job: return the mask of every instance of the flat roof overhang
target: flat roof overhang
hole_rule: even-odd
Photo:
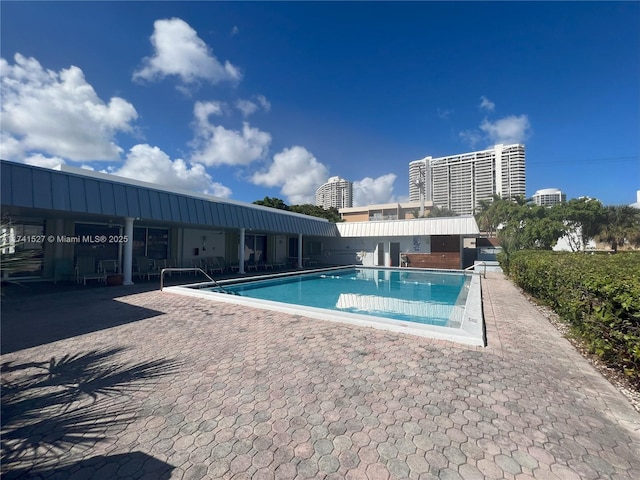
[[[323,219],[241,202],[229,201],[204,195],[179,192],[153,185],[104,174],[72,172],[55,170],[4,161],[0,161],[1,171],[1,204],[3,213],[18,216],[29,216],[38,215],[43,217],[70,218],[87,221],[112,221],[129,217],[146,224],[194,228],[241,229],[264,233],[326,237],[338,236],[336,225]]]

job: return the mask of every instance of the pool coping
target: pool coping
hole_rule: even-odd
[[[482,307],[481,278],[479,273],[457,270],[418,269],[401,268],[405,270],[423,272],[460,273],[470,276],[470,283],[460,328],[443,327],[381,317],[283,303],[209,291],[203,292],[203,288],[261,280],[327,271],[342,267],[334,267],[283,273],[278,273],[209,282],[199,282],[187,285],[166,287],[163,291],[204,299],[303,316],[316,319],[403,333],[476,346],[487,346],[484,317]],[[384,270],[398,270],[384,267],[364,267],[360,265],[350,265],[343,268],[364,268]]]

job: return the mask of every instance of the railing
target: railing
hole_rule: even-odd
[[[481,261],[464,269],[464,271],[468,271],[475,270],[475,267],[479,265],[482,266],[483,266],[483,272],[482,274],[483,278],[486,278],[486,269],[487,265],[486,262],[482,261]]]
[[[160,290],[163,291],[164,281],[163,283],[164,277],[164,272],[184,272],[188,271],[193,272],[201,272],[211,282],[222,291],[225,293],[228,293],[218,283],[218,282],[211,277],[202,269],[197,267],[183,268],[175,268],[162,268],[160,275]]]
[[[497,261],[497,255],[503,251],[502,247],[477,247],[477,259],[480,261]]]

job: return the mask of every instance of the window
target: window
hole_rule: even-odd
[[[164,229],[141,227],[135,227],[133,234],[133,257],[147,257],[156,260],[168,259],[169,233],[168,229]]]
[[[76,223],[75,228],[75,234],[80,240],[75,246],[75,257],[93,257],[97,262],[103,260],[115,260],[119,259],[119,243],[107,240],[110,238],[117,237],[120,233],[120,227],[101,224],[90,224]],[[100,240],[101,236],[105,241]]]
[[[167,258],[169,238],[169,233],[167,229],[157,229],[149,228],[147,231],[147,255],[149,258],[158,260]]]
[[[1,250],[3,267],[9,271],[9,277],[13,277],[42,276],[43,258],[45,237],[44,222],[38,222],[10,223],[2,227],[0,234],[2,246]],[[11,261],[16,260],[16,263],[19,267],[12,268]],[[23,255],[18,264],[17,259],[19,255]]]
[[[322,243],[318,241],[313,241],[309,243],[309,250],[308,254],[313,255],[321,255],[322,253]]]
[[[297,257],[298,255],[298,238],[296,237],[289,237],[289,257]]]
[[[254,263],[265,262],[267,259],[266,251],[267,243],[267,239],[265,235],[245,235],[245,262]]]

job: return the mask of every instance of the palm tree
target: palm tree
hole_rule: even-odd
[[[475,217],[479,227],[480,231],[487,233],[490,237],[495,232],[497,225],[492,217],[493,217],[491,208],[493,204],[495,199],[487,200],[488,199],[478,200],[478,206],[475,213]]]
[[[474,214],[479,227],[481,231],[486,233],[490,236],[497,234],[497,228],[507,220],[512,217],[513,211],[528,204],[528,200],[521,196],[503,199],[500,195],[494,194],[491,199],[478,200],[478,206]]]
[[[441,207],[434,205],[430,212],[425,216],[429,218],[442,217],[447,217],[458,216],[458,213],[450,209],[445,207]]]
[[[598,236],[598,239],[610,243],[612,251],[617,252],[618,247],[630,241],[637,242],[640,238],[640,210],[634,208],[629,206],[621,205],[623,206],[606,206],[606,219]]]

